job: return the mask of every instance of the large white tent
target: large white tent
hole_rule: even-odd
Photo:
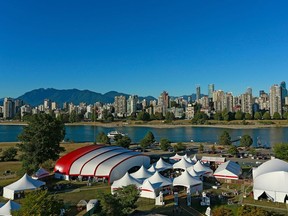
[[[9,200],[7,203],[2,206],[1,205],[0,211],[0,215],[3,216],[9,216],[13,215],[11,213],[11,211],[18,210],[20,209],[21,205],[13,201]]]
[[[123,177],[117,180],[115,180],[111,186],[111,193],[112,193],[116,190],[125,186],[131,185],[134,184],[137,188],[141,186],[141,185],[140,181],[133,177],[127,172]]]
[[[171,169],[172,167],[172,165],[166,162],[161,158],[156,162],[155,167],[155,169],[159,171],[168,170],[166,169]]]
[[[155,167],[155,163],[153,164],[152,164],[148,170],[150,172],[155,173],[156,169]]]
[[[189,173],[186,169],[180,176],[176,177],[173,181],[173,186],[183,186],[187,188],[190,188],[190,192],[193,193],[197,192],[196,191],[200,192],[203,191],[203,182],[189,174]]]
[[[146,179],[152,176],[154,172],[151,172],[149,171],[142,165],[139,170],[135,172],[130,174],[133,177],[137,179],[142,182]]]
[[[38,180],[33,179],[33,178],[26,174],[22,177],[22,178],[15,182],[11,184],[4,187],[3,190],[3,197],[14,200],[14,194],[20,191],[31,190],[37,189],[46,184],[45,182]]]
[[[285,203],[288,199],[288,163],[284,161],[277,159],[272,159],[264,163],[257,168],[253,170],[253,189],[254,199],[257,200],[263,197],[270,199],[271,201]]]
[[[242,172],[241,166],[238,164],[232,161],[227,161],[226,163],[220,164],[213,174],[215,178],[228,179],[238,179]]]
[[[152,176],[148,178],[148,179],[153,186],[155,188],[159,188],[167,186],[171,186],[172,185],[172,181],[170,179],[163,176],[157,171],[152,175]]]
[[[175,162],[176,161],[177,161],[181,160],[183,156],[182,156],[177,153],[173,156],[169,157],[169,160],[171,160]]]
[[[213,174],[213,170],[209,167],[204,165],[205,164],[202,164],[200,160],[193,166],[193,167],[196,172],[200,173],[204,173],[204,176],[211,176]]]
[[[189,174],[195,178],[200,179],[201,175],[205,173],[206,172],[197,172],[195,171],[193,166],[189,168],[186,170],[190,173]]]
[[[193,164],[188,162],[186,158],[184,156],[182,159],[174,164],[173,165],[173,169],[182,169],[184,170],[192,166],[193,166]]]
[[[140,187],[140,197],[155,199],[156,197],[157,190],[156,185],[154,187],[151,183],[147,178]]]

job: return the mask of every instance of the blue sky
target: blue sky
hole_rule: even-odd
[[[47,88],[68,89],[72,88],[87,89],[104,94],[111,90],[132,94],[158,96],[164,89],[174,96],[194,93],[196,85],[200,85],[202,93],[207,94],[208,84],[215,83],[215,89],[230,91],[235,95],[245,92],[248,86],[253,88],[253,95],[257,95],[260,89],[268,91],[270,86],[283,80],[287,82],[288,56],[288,1],[248,0],[237,1],[233,0],[186,0],[180,1],[140,0],[88,1],[58,0],[44,1],[17,0],[13,1],[0,1],[0,98],[9,96],[16,97],[36,88]]]

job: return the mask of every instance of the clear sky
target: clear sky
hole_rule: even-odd
[[[151,95],[157,97],[164,89],[174,96],[195,93],[196,85],[200,85],[202,93],[207,94],[209,84],[214,82],[216,90],[232,91],[235,96],[245,92],[248,86],[253,88],[253,95],[257,96],[260,89],[268,91],[270,86],[284,81],[288,82],[288,0],[183,0],[179,1],[171,0],[86,0],[82,1],[64,0],[35,1],[27,0],[1,0],[0,7],[0,97],[17,97],[35,88],[78,89],[105,93],[111,90],[143,96]]]

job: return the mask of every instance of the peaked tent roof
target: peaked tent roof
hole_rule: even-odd
[[[154,173],[149,171],[142,165],[139,170],[135,172],[130,174],[133,177],[137,179],[142,180],[146,179],[152,176],[153,174]]]
[[[193,166],[193,164],[188,162],[186,158],[184,157],[179,161],[177,162],[173,165],[173,169],[184,169],[184,170],[189,167]]]
[[[194,170],[197,172],[204,172],[204,170],[206,175],[206,173],[209,174],[213,174],[213,170],[206,166],[202,164],[200,160],[194,165]]]
[[[149,180],[150,179],[146,179],[140,187],[141,190],[149,191],[150,192],[154,192],[155,188],[156,189],[155,185],[153,186]]]
[[[152,164],[148,170],[150,172],[155,173],[156,171],[155,164]]]
[[[228,161],[224,163],[218,166],[219,167],[215,170],[214,175],[217,178],[234,179],[238,179],[242,171],[240,165],[232,161]]]
[[[163,176],[157,171],[152,175],[152,176],[148,178],[148,179],[153,186],[153,187],[158,188],[170,185],[172,185],[172,181],[170,179]]]
[[[49,172],[43,168],[39,168],[37,172],[36,170],[36,173],[31,177],[34,179],[39,179],[44,177],[49,176]]]
[[[176,160],[177,161],[182,159],[184,157],[182,156],[177,153],[173,156],[169,157],[170,160]]]
[[[172,168],[172,165],[166,162],[161,158],[156,162],[155,166],[156,170],[163,171],[161,170],[166,170]]]
[[[6,188],[10,190],[17,191],[26,190],[35,189],[40,187],[46,184],[45,182],[38,180],[33,179],[33,178],[26,174],[24,174],[24,176],[17,181],[3,188]]]
[[[198,178],[200,178],[201,175],[205,173],[203,171],[201,172],[196,172],[193,167],[193,166],[187,169],[187,170],[191,176]]]
[[[21,205],[13,201],[10,200],[0,208],[0,215],[5,216],[9,216],[11,215],[11,211],[20,209]]]
[[[198,159],[196,154],[194,154],[193,158],[191,160],[196,163],[199,159]]]
[[[126,173],[122,178],[121,178],[117,180],[115,180],[111,186],[111,188],[119,188],[133,184],[137,186],[138,187],[140,187],[141,183],[136,179],[133,177],[127,172]]]
[[[176,177],[173,181],[173,186],[182,186],[189,187],[197,185],[203,184],[203,182],[189,174],[189,173],[186,169],[180,176]]]
[[[183,157],[190,163],[194,165],[194,164],[197,163],[192,160],[191,159],[186,153]]]

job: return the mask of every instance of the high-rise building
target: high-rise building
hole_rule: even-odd
[[[127,112],[128,116],[132,114],[134,112],[136,112],[137,108],[138,96],[136,95],[130,95],[127,101]]]
[[[213,94],[213,98],[214,108],[216,112],[222,112],[224,108],[224,98],[225,94],[224,91],[220,90],[216,90],[218,91],[214,91]]]
[[[270,89],[270,114],[273,119],[273,116],[276,111],[277,112],[282,116],[282,108],[281,91],[281,87],[276,84],[274,84]]]
[[[212,100],[213,99],[214,85],[215,84],[209,84],[208,87],[208,98]]]
[[[252,94],[252,88],[250,87],[248,87],[246,93],[250,94],[251,96]]]
[[[201,97],[201,92],[199,84],[196,88],[196,101],[199,101]]]
[[[159,106],[158,110],[161,110],[162,109],[163,116],[165,116],[167,112],[167,110],[169,107],[170,100],[168,92],[164,91],[163,91],[158,98],[158,106]]]
[[[252,115],[253,115],[253,104],[252,89],[250,91],[250,87],[249,89],[247,89],[246,93],[242,94],[241,97],[241,111],[244,113],[248,113]]]
[[[15,103],[13,99],[11,98],[5,98],[3,104],[3,118],[6,119],[10,119],[14,117],[15,115]]]
[[[44,99],[44,110],[50,110],[51,108],[51,100],[49,99]]]
[[[227,92],[224,97],[224,104],[223,108],[227,110],[229,112],[233,112],[233,94],[231,92]]]
[[[283,105],[285,101],[285,97],[287,97],[287,93],[286,82],[284,81],[282,81],[280,85],[281,89],[281,97],[282,103]]]
[[[127,110],[126,97],[122,95],[118,96],[115,96],[114,104],[115,112],[117,116],[122,117],[125,115],[126,115]]]

